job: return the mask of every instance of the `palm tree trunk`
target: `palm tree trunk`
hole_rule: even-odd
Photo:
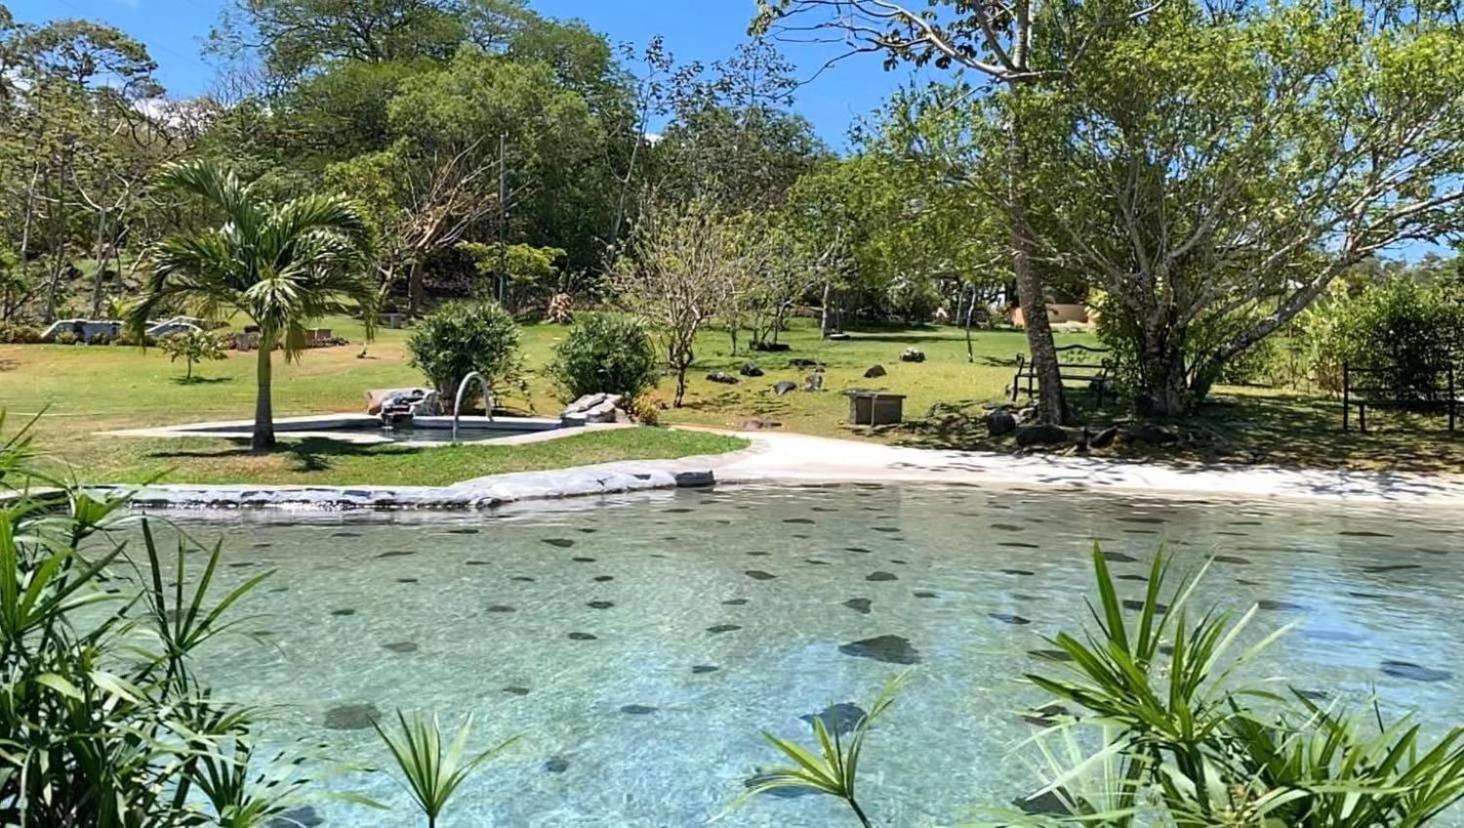
[[[257,395],[254,426],[250,449],[257,451],[273,449],[276,444],[272,419],[271,383],[272,377],[272,354],[275,337],[260,330],[257,367]]]

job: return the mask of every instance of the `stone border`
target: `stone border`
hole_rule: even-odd
[[[417,418],[419,432],[427,436],[423,439],[395,440],[367,432],[343,432],[338,429],[370,429],[381,425],[378,417],[359,414],[334,414],[278,418],[274,422],[277,436],[283,438],[324,438],[357,445],[378,445],[393,444],[429,447],[449,445],[452,417],[434,416]],[[496,430],[526,432],[503,437],[465,441],[474,444],[515,445],[557,439],[591,430],[625,427],[623,423],[593,424],[549,418],[464,416],[459,421],[462,428],[479,431]],[[190,438],[248,439],[252,433],[253,420],[203,422],[102,432],[106,436],[133,438],[171,439]]]

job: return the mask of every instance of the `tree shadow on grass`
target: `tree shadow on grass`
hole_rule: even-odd
[[[186,377],[173,377],[172,382],[177,385],[187,386],[192,385],[209,385],[221,383],[226,383],[235,381],[233,377],[209,377],[195,376],[190,378]]]
[[[397,444],[361,444],[318,437],[283,440],[272,451],[254,452],[246,439],[228,439],[229,448],[160,450],[147,453],[148,457],[166,460],[181,459],[220,460],[285,456],[291,460],[291,471],[306,473],[328,471],[334,467],[339,457],[399,457],[419,454],[424,448]]]

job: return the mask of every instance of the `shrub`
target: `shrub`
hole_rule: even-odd
[[[14,323],[0,323],[0,344],[37,344],[41,342],[41,331],[32,326]]]
[[[224,343],[220,336],[199,330],[192,330],[164,336],[159,343],[163,351],[169,355],[171,363],[182,359],[186,361],[185,381],[192,381],[192,372],[195,363],[206,360],[222,360],[226,358]]]
[[[647,394],[643,394],[632,401],[630,411],[633,417],[641,424],[647,426],[655,426],[659,424],[660,404],[656,399]]]
[[[518,350],[520,331],[511,315],[495,302],[450,302],[420,322],[408,340],[412,366],[420,369],[439,394],[444,404],[450,405],[462,379],[472,372],[481,372],[494,390],[522,381],[522,368]]]
[[[1456,284],[1427,285],[1406,277],[1400,277],[1369,286],[1354,297],[1340,291],[1327,301],[1312,308],[1302,319],[1300,330],[1310,368],[1318,384],[1327,391],[1341,392],[1343,364],[1397,369],[1401,388],[1427,388],[1437,382],[1437,372],[1451,365],[1464,368],[1464,291]]]
[[[53,337],[54,344],[65,345],[72,345],[77,344],[80,340],[78,336],[72,331],[61,331]]]
[[[632,400],[656,383],[660,372],[654,346],[643,325],[629,317],[605,314],[596,314],[585,318],[573,327],[564,341],[558,346],[549,371],[562,388],[567,399],[600,392],[619,394]]]

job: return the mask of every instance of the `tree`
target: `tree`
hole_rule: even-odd
[[[1032,0],[990,3],[961,0],[934,0],[918,5],[882,0],[759,0],[759,14],[753,26],[757,32],[777,31],[794,40],[822,40],[830,31],[848,47],[848,54],[871,53],[884,55],[888,67],[903,62],[971,72],[1007,89],[1020,100],[1031,85],[1056,83],[1071,75],[1072,66],[1093,47],[1099,35],[1147,14],[1152,7],[1146,2],[1123,0],[1096,0],[1087,3]],[[1009,219],[1011,267],[1024,316],[1029,347],[1039,383],[1039,412],[1044,422],[1062,422],[1069,417],[1051,332],[1045,312],[1045,293],[1041,277],[1033,265],[1034,245],[1027,212],[1029,152],[1020,107],[1013,107],[1005,124],[1006,164],[1000,183],[1004,190],[1003,206]],[[1049,62],[1042,59],[1050,55],[1033,51],[1039,37],[1075,44],[1069,62]]]
[[[737,234],[724,217],[704,201],[694,201],[677,210],[653,198],[642,209],[640,219],[631,237],[629,252],[619,260],[610,274],[610,283],[618,301],[632,313],[646,320],[655,331],[670,370],[676,374],[675,408],[682,405],[686,388],[686,373],[695,360],[695,337],[719,308],[727,282],[727,273],[738,265]]]
[[[184,307],[203,318],[221,320],[238,312],[258,327],[257,394],[251,447],[257,451],[274,448],[271,388],[273,350],[280,346],[287,360],[299,360],[306,346],[306,324],[329,313],[364,312],[368,338],[374,325],[375,283],[366,275],[363,217],[354,202],[339,196],[308,195],[281,204],[263,199],[228,170],[209,162],[187,162],[167,166],[159,179],[161,189],[195,199],[223,220],[217,227],[173,234],[160,242],[152,253],[153,269],[143,296],[128,315],[129,325],[140,341],[147,322],[158,310]]]
[[[183,358],[186,365],[184,384],[193,382],[192,370],[197,362],[208,360],[221,360],[227,357],[223,344],[217,336],[202,330],[190,330],[163,337],[158,344],[169,357],[171,363]]]
[[[1419,7],[1400,18],[1383,6],[1360,1],[1224,11],[1196,2],[1165,3],[1147,22],[1116,37],[1063,94],[1030,100],[1034,187],[1042,255],[1068,270],[1081,272],[1105,293],[1104,324],[1127,358],[1143,412],[1180,415],[1204,397],[1227,363],[1289,322],[1348,270],[1402,242],[1441,240],[1464,231],[1464,58],[1464,35],[1454,18]]]

